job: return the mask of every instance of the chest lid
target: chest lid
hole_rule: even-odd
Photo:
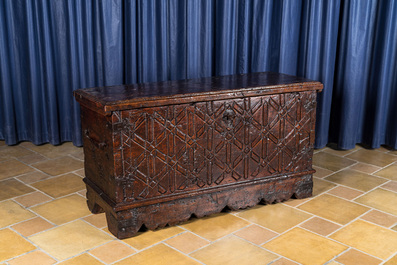
[[[167,81],[159,82],[112,86],[81,89],[74,91],[74,95],[77,101],[86,107],[109,116],[112,111],[177,104],[216,100],[221,100],[257,96],[314,90],[321,91],[323,86],[320,82],[290,75],[268,72],[241,74],[174,81]]]

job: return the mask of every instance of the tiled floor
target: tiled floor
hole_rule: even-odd
[[[126,240],[118,240],[108,233],[104,214],[92,215],[86,207],[84,186],[82,180],[84,174],[82,149],[68,143],[55,147],[50,145],[36,146],[30,143],[22,143],[16,146],[7,146],[0,140],[0,264],[17,264],[42,265],[59,263],[64,265],[77,264],[163,264],[223,264],[272,264],[277,265],[286,264],[355,264],[397,264],[397,152],[385,149],[369,150],[357,146],[354,150],[338,151],[328,148],[316,150],[313,163],[317,172],[315,176],[314,196],[308,199],[294,200],[272,205],[260,205],[246,210],[217,214],[210,217],[191,220],[178,226],[141,233],[137,236]]]

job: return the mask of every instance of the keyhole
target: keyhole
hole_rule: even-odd
[[[233,123],[233,121],[236,115],[234,111],[230,109],[226,109],[228,110],[225,110],[225,112],[223,116],[223,120],[229,128],[230,127],[231,127]]]

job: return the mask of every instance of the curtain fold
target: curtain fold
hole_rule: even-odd
[[[65,141],[72,141],[76,145],[81,145],[79,106],[72,96],[72,91],[79,88],[127,83],[138,83],[264,71],[272,71],[301,76],[320,81],[324,84],[324,90],[318,96],[316,135],[316,147],[322,147],[331,142],[343,149],[353,148],[356,143],[363,143],[374,148],[384,144],[397,149],[397,5],[396,1],[356,0],[343,1],[291,0],[107,0],[77,1],[53,0],[2,0],[0,6],[0,138],[5,140],[7,144],[15,144],[21,141],[31,141],[36,144],[47,143],[58,144]]]
[[[7,144],[15,144],[21,141],[31,141],[36,144],[41,144],[47,142],[58,144],[65,141],[72,141],[76,145],[82,145],[80,127],[79,107],[72,96],[72,91],[78,88],[117,84],[123,83],[123,69],[124,65],[123,54],[122,19],[122,3],[118,1],[65,1],[61,0],[45,1],[4,0],[0,2],[0,72],[1,98],[0,139],[5,139]]]
[[[299,64],[298,69],[296,74],[311,79],[321,81],[324,86],[324,90],[316,96],[318,100],[317,109],[316,132],[315,146],[318,148],[324,147],[329,141],[329,130],[331,107],[331,102],[333,93],[335,65],[338,40],[338,31],[341,8],[339,0],[333,1],[305,1],[302,8],[302,21],[300,33],[300,39]]]
[[[214,27],[215,17],[215,1],[209,0],[190,0],[186,7],[186,36],[188,43],[186,46],[186,54],[185,56],[187,61],[186,78],[191,78],[208,77],[214,75],[214,67],[213,63],[214,53],[214,35],[215,31]]]
[[[383,144],[396,148],[396,142],[395,123],[391,122],[387,125],[387,120],[392,121],[396,114],[395,107],[397,101],[391,100],[393,93],[397,88],[395,81],[396,70],[397,34],[397,4],[393,1],[362,1],[356,0],[344,2],[342,20],[340,27],[340,35],[334,87],[333,88],[332,107],[329,133],[330,141],[337,143],[340,148],[345,149],[353,148],[356,143],[363,143],[371,147],[376,148]]]

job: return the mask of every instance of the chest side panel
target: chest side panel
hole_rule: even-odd
[[[116,178],[124,202],[129,202],[157,198],[195,190],[200,190],[268,177],[308,171],[312,170],[311,162],[314,138],[316,92],[310,91],[230,100],[220,100],[114,112],[112,116],[114,126],[113,137],[120,147],[115,151]]]
[[[114,170],[113,147],[112,130],[106,125],[111,124],[110,118],[102,115],[85,107],[81,108],[82,131],[84,150],[84,163],[86,180],[87,178],[92,186],[94,183],[98,188],[106,194],[112,201],[116,201],[115,195]]]

